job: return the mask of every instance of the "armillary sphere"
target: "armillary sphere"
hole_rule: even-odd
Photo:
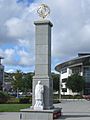
[[[46,15],[47,17],[50,13],[50,8],[45,4],[41,4],[38,9],[37,12],[41,18],[44,18],[42,19],[46,18]]]

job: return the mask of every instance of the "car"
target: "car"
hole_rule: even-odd
[[[82,97],[87,100],[90,100],[90,95],[83,95]]]

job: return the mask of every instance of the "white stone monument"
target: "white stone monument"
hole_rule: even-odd
[[[44,108],[42,109],[49,109],[53,108],[53,82],[51,76],[51,29],[53,25],[49,20],[45,20],[45,18],[50,12],[50,11],[49,7],[45,4],[41,4],[41,5],[38,9],[37,11],[40,17],[40,20],[34,22],[35,26],[35,76],[33,78],[33,92],[32,103],[33,101],[32,106],[36,105],[35,104],[35,88],[39,80],[40,82],[41,80],[42,85],[44,85],[44,98],[43,103],[44,101]]]
[[[41,18],[42,19],[34,22],[35,26],[35,76],[33,78],[33,84],[32,105],[32,109],[24,109],[20,111],[22,111],[21,115],[21,119],[24,120],[53,120],[53,118],[59,117],[61,114],[61,108],[54,108],[53,103],[53,81],[51,75],[51,29],[53,25],[49,20],[45,20],[45,18],[50,12],[50,8],[45,4],[41,4],[37,11],[39,15]]]

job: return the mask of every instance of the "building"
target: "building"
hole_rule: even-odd
[[[1,59],[3,59],[3,57],[0,57],[0,90],[4,89],[3,88],[3,84],[4,74],[4,67],[1,63]]]
[[[72,75],[70,74],[78,73],[82,76],[84,76],[85,81],[85,85],[83,93],[85,95],[90,95],[90,53],[80,53],[79,52],[78,57],[75,58],[60,64],[59,64],[55,67],[56,71],[60,72],[60,91],[61,95],[71,95],[73,94],[72,91],[67,88],[66,87],[66,83],[68,76]]]

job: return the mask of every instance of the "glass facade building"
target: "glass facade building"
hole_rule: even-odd
[[[67,80],[68,76],[73,75],[71,74],[75,74],[77,73],[84,77],[85,83],[83,93],[85,95],[90,95],[90,53],[84,53],[84,54],[82,53],[77,55],[79,56],[75,58],[60,64],[59,64],[55,67],[56,71],[60,72],[60,79],[61,87],[60,85],[61,93],[62,95],[64,91],[64,95],[67,94],[65,95],[73,94],[67,89],[66,91],[65,84],[67,83],[65,83]]]
[[[84,94],[87,95],[89,94],[90,96],[90,67],[84,67],[83,70],[84,68],[83,72],[84,70],[83,75],[85,79],[85,85]]]

